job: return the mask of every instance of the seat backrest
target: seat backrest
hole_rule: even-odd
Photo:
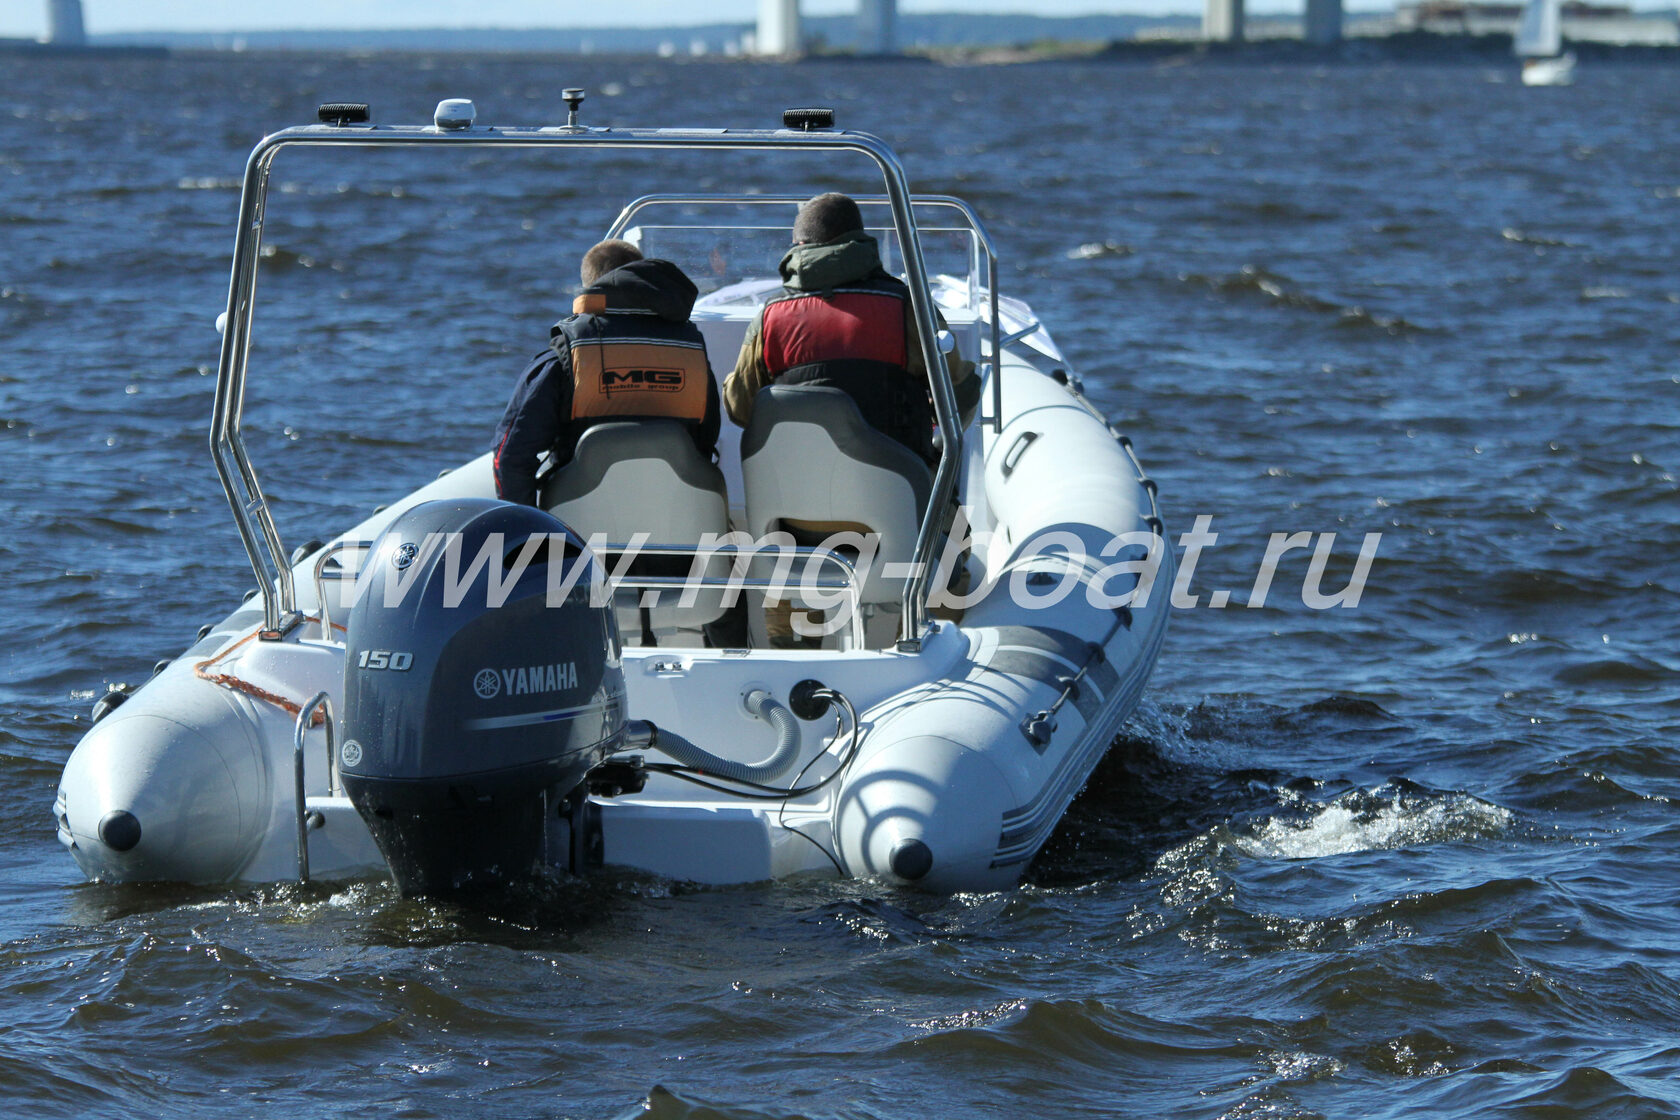
[[[707,534],[726,535],[729,529],[726,483],[719,468],[702,455],[682,422],[665,419],[600,423],[587,429],[577,443],[573,460],[544,477],[539,503],[586,539],[600,533],[610,545],[630,542],[638,533],[648,533],[647,545],[695,545]],[[684,603],[680,592],[624,590],[617,605],[620,629],[631,640],[649,626],[662,633],[675,629],[694,631],[724,614],[723,591],[710,589]],[[691,558],[646,556],[632,564],[629,575],[681,576],[690,570]],[[706,575],[719,576],[728,572],[728,559],[712,561]],[[611,553],[602,559],[612,569],[619,561]]]
[[[759,392],[741,446],[749,533],[758,538],[781,527],[784,521],[862,525],[879,535],[878,551],[865,576],[861,599],[872,604],[896,602],[902,590],[902,579],[885,579],[884,565],[913,562],[916,537],[933,485],[928,465],[906,447],[870,427],[846,392],[829,386],[772,384]]]
[[[651,544],[694,544],[707,532],[728,532],[727,500],[724,479],[718,468],[701,455],[687,429],[677,420],[657,419],[603,423],[588,428],[578,441],[573,460],[544,477],[540,503],[586,538],[599,532],[613,543],[628,541],[638,532],[649,532]]]

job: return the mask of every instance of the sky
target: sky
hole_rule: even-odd
[[[85,25],[91,34],[133,31],[243,31],[271,29],[489,27],[682,26],[721,22],[750,22],[756,19],[757,0],[616,0],[608,5],[595,0],[358,0],[285,0],[281,2],[229,2],[225,0],[83,0]],[[900,11],[1028,12],[1044,16],[1114,13],[1200,12],[1203,0],[900,0]],[[45,34],[47,0],[0,0],[0,37],[36,37]],[[844,0],[801,0],[801,11],[808,16],[855,12],[855,3]]]

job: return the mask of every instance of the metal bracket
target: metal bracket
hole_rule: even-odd
[[[293,611],[282,616],[276,628],[259,630],[258,637],[260,641],[279,641],[304,621],[304,617],[301,612]]]

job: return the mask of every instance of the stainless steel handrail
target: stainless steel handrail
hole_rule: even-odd
[[[845,590],[851,642],[850,648],[864,648],[860,582],[855,565],[846,557],[833,551],[807,546],[776,547],[770,553],[762,549],[747,550],[733,545],[710,546],[650,545],[634,546],[635,556],[663,556],[704,558],[769,556],[779,561],[782,556],[815,558],[840,570],[839,578],[819,578],[812,584],[819,590]],[[788,583],[770,578],[749,578],[732,567],[730,576],[671,577],[627,576],[607,579],[611,587],[651,590],[685,589],[690,586],[701,587],[735,586],[742,589],[765,590],[786,587]],[[326,562],[337,554],[352,550],[369,551],[377,542],[343,539],[317,552],[312,574],[320,611],[322,640],[331,641],[332,615],[326,588]],[[606,543],[601,548],[610,554],[632,551],[631,543]],[[360,574],[342,570],[337,578],[358,578]]]
[[[901,640],[915,646],[925,622],[927,587],[932,575],[932,556],[943,528],[941,514],[954,490],[961,465],[961,442],[949,440],[941,407],[941,384],[949,399],[949,412],[956,415],[955,398],[942,357],[927,366],[944,444],[955,453],[942,456],[934,478],[933,497],[917,537],[916,559],[904,592]],[[994,243],[974,209],[962,199],[945,195],[915,195],[910,197],[912,223],[915,205],[946,207],[959,211],[984,254],[985,285],[989,298],[990,353],[978,356],[982,379],[989,377],[992,400],[992,425],[994,434],[1002,433],[1001,349],[1007,343],[1000,338],[996,252]],[[785,205],[802,203],[806,196],[655,193],[639,197],[628,204],[612,224],[608,236],[621,236],[637,213],[652,205],[705,205],[710,204]],[[909,251],[904,253],[914,303],[919,287],[926,287],[925,267],[918,243],[915,248],[916,264],[911,266]],[[896,225],[903,225],[889,175],[889,195],[854,195],[860,205],[887,203],[893,207]],[[918,329],[924,332],[923,349],[927,353],[927,316],[918,315]],[[905,243],[900,234],[901,252]]]
[[[242,192],[210,440],[218,472],[264,600],[264,639],[277,639],[299,621],[292,577],[272,514],[244,448],[240,431],[263,221],[272,164],[281,149],[297,146],[344,147],[402,146],[647,149],[765,151],[781,149],[862,154],[873,161],[882,174],[901,250],[938,424],[946,451],[935,473],[931,499],[918,534],[912,574],[903,593],[902,641],[915,644],[926,626],[926,597],[943,520],[957,481],[962,440],[952,385],[938,350],[934,311],[905,171],[886,143],[867,133],[838,131],[650,129],[568,129],[561,126],[500,128],[482,125],[453,131],[423,126],[309,126],[287,128],[262,139],[248,157]]]
[[[951,208],[959,212],[975,242],[975,263],[982,273],[981,284],[988,297],[991,344],[989,353],[975,356],[983,377],[990,375],[993,434],[1002,433],[1001,349],[1024,336],[1019,334],[1000,339],[997,256],[995,244],[979,216],[965,200],[949,195],[912,195],[912,206]],[[797,205],[806,201],[806,196],[786,194],[742,195],[723,193],[655,193],[642,196],[628,203],[609,228],[608,237],[622,237],[638,213],[654,205]],[[861,205],[891,203],[885,195],[855,195],[853,199]]]
[[[1000,345],[1009,346],[1039,331],[1042,327],[1041,322],[1035,319],[1025,326],[1003,337],[1000,341]]]
[[[808,196],[789,194],[667,193],[644,194],[628,203],[612,224],[607,236],[619,237],[629,228],[634,217],[644,209],[658,205],[760,205],[797,206],[808,200]],[[933,194],[914,194],[911,200],[914,207],[955,209],[963,219],[966,230],[974,235],[984,252],[983,264],[989,269],[995,269],[997,258],[995,244],[977,214],[967,202],[954,196]],[[857,194],[851,197],[861,206],[891,204],[886,195]],[[983,282],[986,289],[994,286],[995,275],[988,271]]]
[[[316,559],[313,569],[313,579],[321,621],[321,640],[332,641],[331,629],[333,625],[325,585],[325,567],[327,560],[340,553],[354,549],[365,551],[371,549],[376,542],[342,539],[321,550]],[[339,579],[344,578],[346,574],[341,563]]]
[[[328,692],[322,690],[300,709],[294,728],[294,782],[296,838],[296,854],[299,883],[308,883],[310,875],[307,833],[311,827],[307,806],[305,782],[305,737],[313,715],[319,708],[324,717],[327,757],[327,791],[330,796],[337,792],[334,776],[335,755],[333,711]]]
[[[844,556],[832,551],[808,546],[776,547],[772,553],[757,549],[748,550],[731,545],[711,546],[644,545],[633,548],[636,556],[716,557],[721,555],[738,557],[728,577],[701,576],[697,581],[685,576],[678,577],[642,576],[606,577],[613,590],[620,588],[648,590],[686,590],[691,587],[734,587],[744,590],[776,590],[788,588],[787,582],[770,577],[751,578],[738,570],[739,559],[768,555],[779,561],[784,556],[814,558],[841,569],[843,580],[816,582],[815,587],[825,590],[842,590],[846,592],[850,637],[847,649],[866,648],[861,587],[855,565]],[[633,550],[630,543],[614,544],[609,542],[602,546],[603,551],[621,553]]]

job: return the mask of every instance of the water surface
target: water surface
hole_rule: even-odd
[[[1573,90],[1523,90],[1512,67],[693,65],[603,60],[226,55],[114,61],[8,58],[0,75],[0,573],[0,1101],[31,1116],[201,1115],[861,1118],[992,1115],[1643,1117],[1680,1114],[1680,976],[1675,925],[1679,713],[1680,152],[1671,140],[1680,78],[1663,68],[1587,67]],[[386,886],[215,890],[84,885],[54,839],[50,808],[62,763],[110,682],[137,682],[236,602],[251,580],[205,448],[216,346],[244,156],[262,133],[311,119],[316,101],[366,97],[382,122],[422,122],[442,96],[474,96],[483,122],[552,123],[565,85],[590,87],[590,122],[770,126],[783,105],[822,103],[898,147],[916,187],[973,201],[998,239],[1008,291],[1033,302],[1101,404],[1133,433],[1176,535],[1205,513],[1219,534],[1195,580],[1202,606],[1178,611],[1150,695],[1019,891],[948,899],[826,880],[719,890],[617,874],[480,914],[399,901]],[[816,189],[831,173],[624,160],[438,170],[384,158],[284,161],[277,172],[245,431],[287,541],[326,535],[485,446],[515,374],[569,300],[575,259],[629,197],[657,189]],[[1285,561],[1265,609],[1242,606],[1270,533],[1336,533],[1335,587],[1366,532],[1383,538],[1359,607],[1313,612],[1299,601],[1305,556]]]

